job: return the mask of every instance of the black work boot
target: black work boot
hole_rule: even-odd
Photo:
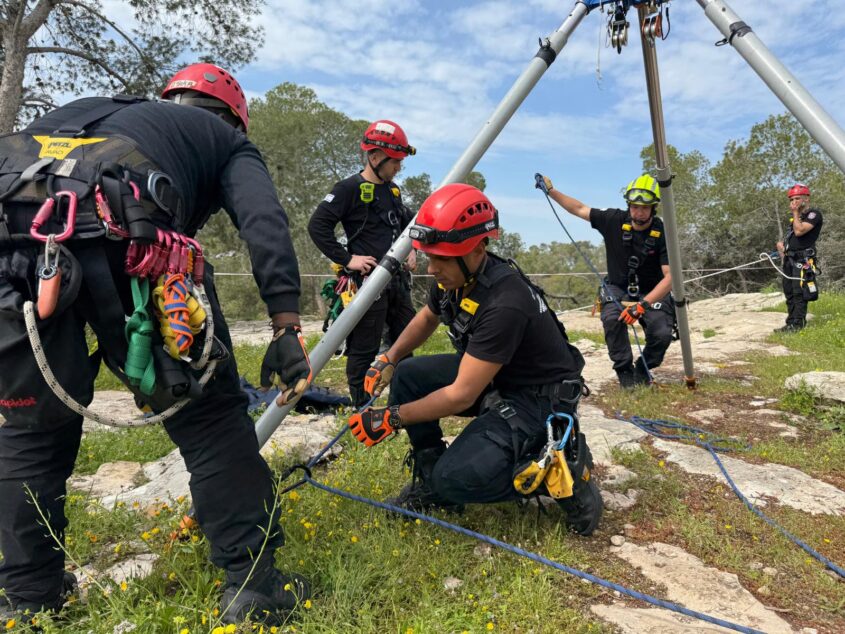
[[[39,602],[20,600],[15,600],[7,596],[0,597],[0,626],[11,620],[18,620],[22,622],[29,622],[37,613],[42,612],[58,613],[62,608],[69,597],[77,591],[78,583],[74,574],[64,570],[60,593],[55,600],[44,602]]]
[[[411,449],[404,463],[412,468],[412,481],[402,489],[397,496],[386,500],[387,503],[417,512],[423,512],[433,508],[437,508],[457,512],[462,512],[464,507],[460,504],[454,504],[443,500],[437,496],[430,485],[434,468],[437,462],[446,450],[446,446],[442,444],[436,447],[421,449]]]
[[[292,610],[310,598],[310,587],[307,581],[299,575],[294,574],[288,575],[272,567],[247,582],[245,586],[230,583],[225,589],[221,598],[220,607],[223,623],[238,624],[249,618],[254,622],[272,626],[282,625]]]
[[[635,378],[633,365],[629,364],[628,366],[618,369],[616,371],[620,385],[623,389],[628,389],[636,387],[637,383]]]
[[[788,323],[783,326],[774,330],[775,333],[792,333],[797,332],[803,329],[804,325],[800,323]]]
[[[362,386],[357,386],[349,385],[350,397],[352,401],[353,408],[358,409],[368,402],[370,400],[370,396],[364,390]]]
[[[635,385],[652,385],[653,380],[641,356],[635,363],[634,366],[633,374]]]
[[[592,456],[583,434],[579,434],[579,453],[584,452],[583,460],[579,459],[578,463],[581,467],[570,464],[570,469],[574,478],[573,495],[567,498],[563,498],[556,500],[566,514],[565,523],[569,529],[583,536],[590,536],[597,528],[603,512],[603,500],[595,480],[592,476],[593,462]]]

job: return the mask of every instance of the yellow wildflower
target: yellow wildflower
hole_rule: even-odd
[[[128,584],[125,580],[120,583],[120,589],[122,592],[126,592],[128,588]]]
[[[14,628],[16,624],[16,620],[15,619],[11,619],[6,622],[5,627],[8,630]]]
[[[495,626],[494,627],[494,623],[490,622],[488,622],[486,626],[486,629],[489,631],[493,630]]]
[[[310,599],[307,599],[304,603],[304,607],[307,609],[311,609],[312,605],[312,603]]]
[[[351,538],[351,542],[353,543],[357,543],[359,541],[358,537],[353,535]]]
[[[228,624],[224,629],[224,634],[233,634],[237,631],[237,627],[233,624]]]

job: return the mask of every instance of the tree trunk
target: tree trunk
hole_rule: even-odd
[[[26,57],[26,39],[21,37],[14,23],[6,25],[3,35],[3,48],[5,56],[2,75],[0,79],[0,134],[6,134],[13,131],[19,109],[21,105]]]

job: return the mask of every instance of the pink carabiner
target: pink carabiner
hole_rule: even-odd
[[[74,234],[78,198],[76,192],[65,190],[57,192],[53,196],[46,199],[34,218],[30,230],[30,236],[33,238],[42,242],[47,242],[49,235],[42,234],[39,230],[52,216],[57,206],[57,202],[63,197],[68,199],[68,205],[67,214],[64,231],[53,238],[55,242],[61,242],[66,240]]]

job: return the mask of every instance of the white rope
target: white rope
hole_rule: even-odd
[[[758,263],[768,261],[776,271],[778,274],[787,279],[796,280],[800,281],[801,278],[787,276],[773,260],[770,254],[766,253],[760,253],[757,260],[756,260],[729,268],[717,270],[716,272],[684,280],[684,283],[689,283],[703,279],[723,274],[732,271],[748,267]]]
[[[164,411],[151,417],[139,419],[120,420],[94,412],[76,401],[63,388],[49,366],[38,331],[33,302],[28,300],[24,305],[24,314],[27,332],[36,362],[44,380],[59,400],[74,412],[105,426],[124,428],[145,426],[159,423],[164,421],[186,406],[192,399],[180,400]],[[213,345],[214,319],[204,288],[193,286],[192,293],[205,311],[207,317],[205,341],[200,359],[191,365],[195,369],[206,368],[199,382],[200,387],[204,387],[213,374],[218,360],[209,360]]]

